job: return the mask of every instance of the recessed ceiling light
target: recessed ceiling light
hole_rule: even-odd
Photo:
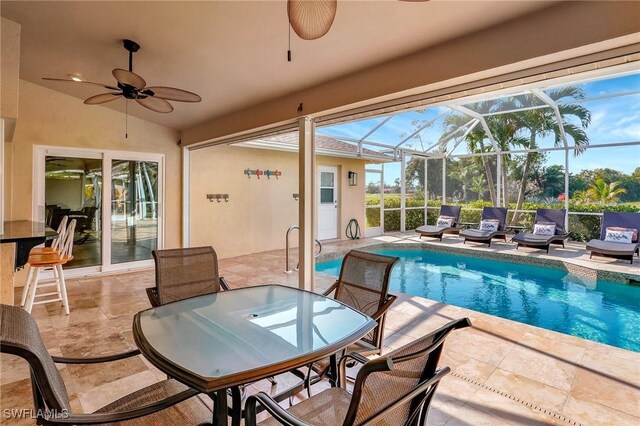
[[[83,81],[81,77],[75,74],[68,74],[68,77],[72,80],[78,82],[79,82]]]

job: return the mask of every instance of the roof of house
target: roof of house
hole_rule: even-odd
[[[358,157],[358,149],[357,145],[342,141],[332,137],[324,135],[316,134],[315,137],[316,150],[320,153],[338,155],[348,157]],[[258,139],[259,140],[246,142],[245,145],[254,146],[258,143],[263,146],[271,144],[275,146],[280,146],[284,145],[293,149],[297,148],[299,141],[297,133],[286,133]],[[370,159],[378,159],[382,161],[393,161],[393,157],[389,155],[365,148],[362,148],[362,157]]]

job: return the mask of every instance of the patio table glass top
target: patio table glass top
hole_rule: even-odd
[[[200,382],[203,388],[212,389],[212,382],[220,381],[225,383],[234,382],[233,375],[247,376],[253,371],[259,376],[266,376],[284,367],[320,359],[341,349],[359,339],[374,327],[375,323],[371,318],[336,301],[318,294],[278,285],[267,285],[239,289],[201,296],[172,303],[140,312],[134,320],[134,332],[138,345],[146,357],[167,364]]]

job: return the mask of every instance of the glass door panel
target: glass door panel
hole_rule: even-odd
[[[158,162],[121,160],[113,159],[111,169],[111,264],[115,264],[152,259],[151,251],[157,249],[158,239]]]
[[[45,224],[56,231],[64,216],[68,216],[69,220],[76,219],[73,252],[74,259],[65,265],[65,268],[72,268],[98,266],[102,264],[101,242],[102,238],[101,213],[102,201],[102,159],[80,158],[61,156],[45,156]]]
[[[365,237],[380,235],[383,233],[382,222],[382,173],[379,171],[367,171],[365,173],[365,200],[366,206]]]

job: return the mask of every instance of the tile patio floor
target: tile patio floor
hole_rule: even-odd
[[[441,364],[452,367],[452,374],[444,379],[434,400],[428,421],[428,425],[496,425],[519,424],[600,425],[640,425],[640,354],[414,296],[400,295],[388,316],[385,345],[389,349],[398,347],[455,318],[467,316],[473,321],[473,327],[457,331],[447,340]],[[71,315],[66,317],[57,304],[35,306],[34,313],[50,353],[67,356],[94,356],[123,351],[134,347],[131,331],[132,316],[149,305],[144,289],[154,284],[153,270],[68,280]],[[75,410],[89,412],[133,391],[166,377],[139,356],[131,359],[110,363],[109,368],[94,366],[66,366],[61,369]],[[282,250],[220,260],[221,271],[233,288],[271,282],[297,286],[297,276],[284,274],[284,256]],[[2,408],[32,408],[32,401],[27,364],[20,359],[2,355],[0,370],[0,404]],[[328,244],[326,252],[339,251],[372,243],[416,241],[411,234]],[[579,246],[571,246],[562,252],[554,250],[551,254],[562,255],[574,262],[588,264],[588,258]],[[606,260],[597,260],[599,267],[640,275],[640,268]],[[1,424],[35,424],[28,420],[6,419],[0,416]],[[329,276],[319,276],[317,287],[320,291],[332,281]],[[517,254],[544,257],[543,253],[524,249]],[[497,243],[493,250],[508,250]],[[443,242],[449,245],[462,244],[452,240]],[[253,386],[262,388],[268,386],[262,382]]]

